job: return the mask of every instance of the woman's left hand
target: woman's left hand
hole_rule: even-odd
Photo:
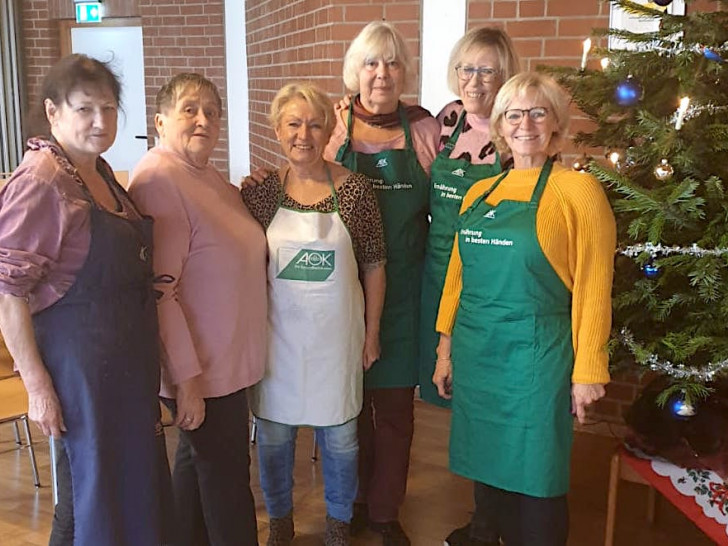
[[[576,416],[580,424],[586,424],[586,409],[589,405],[605,396],[606,393],[604,384],[576,384],[575,382],[572,386],[572,411]]]
[[[376,362],[380,357],[381,351],[379,335],[378,334],[374,335],[367,334],[365,339],[362,364],[365,371],[370,369],[374,362]]]

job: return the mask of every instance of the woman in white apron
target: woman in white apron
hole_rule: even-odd
[[[362,407],[363,373],[379,356],[379,321],[383,305],[385,284],[384,265],[386,256],[382,223],[370,180],[322,158],[335,121],[333,108],[327,94],[310,84],[290,84],[281,89],[272,103],[271,122],[288,162],[261,185],[242,189],[243,199],[266,231],[268,244],[269,350],[265,377],[251,392],[250,406],[258,419],[258,448],[261,485],[270,519],[269,545],[289,544],[294,534],[292,511],[293,465],[297,427],[312,426],[322,453],[327,513],[324,543],[329,546],[349,545],[349,525],[358,485],[356,419]]]

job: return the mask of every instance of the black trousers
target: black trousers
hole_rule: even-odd
[[[250,485],[250,461],[248,437],[248,405],[244,389],[223,397],[206,399],[205,421],[196,431],[179,430],[179,440],[172,477],[176,513],[179,527],[178,538],[180,546],[258,546],[257,527],[254,501]],[[176,404],[174,400],[162,400],[176,416]]]
[[[56,456],[56,482],[58,501],[55,507],[50,538],[49,541],[49,546],[73,546],[74,532],[74,519],[72,485],[72,480],[69,460],[62,441],[53,439]]]
[[[495,488],[479,482],[474,482],[475,510],[471,523],[471,537],[488,542],[496,542],[499,537],[509,546],[565,546],[567,542],[569,523],[568,505],[566,495],[556,497],[540,498]]]

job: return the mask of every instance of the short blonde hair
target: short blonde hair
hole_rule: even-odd
[[[459,82],[455,68],[461,64],[463,56],[472,51],[476,51],[486,48],[494,48],[499,60],[499,74],[503,83],[520,71],[520,61],[510,38],[502,29],[491,27],[481,27],[472,29],[459,39],[451,53],[448,65],[447,81],[450,91],[459,96]]]
[[[550,76],[535,72],[522,72],[509,79],[501,88],[496,96],[490,118],[491,138],[497,148],[501,153],[508,152],[509,148],[501,131],[501,124],[506,111],[513,100],[525,94],[528,89],[534,89],[539,97],[548,104],[543,104],[556,117],[557,129],[552,136],[549,148],[549,154],[559,152],[568,135],[570,116],[569,110],[570,98],[562,87]]]
[[[296,99],[300,99],[306,102],[316,113],[321,115],[324,119],[324,124],[326,129],[329,134],[332,132],[336,122],[333,105],[327,93],[315,85],[309,82],[295,82],[286,85],[278,91],[272,102],[269,117],[269,122],[272,128],[276,129],[279,127],[285,106],[291,101]]]
[[[359,92],[359,73],[367,60],[381,58],[386,61],[396,61],[400,63],[403,69],[404,88],[407,89],[410,78],[414,71],[413,59],[404,39],[391,23],[380,21],[374,21],[364,27],[350,45],[344,57],[343,70],[343,77],[344,83],[348,90],[355,92]]]

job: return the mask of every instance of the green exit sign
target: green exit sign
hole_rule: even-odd
[[[102,20],[102,8],[100,2],[83,2],[75,4],[76,18],[76,23],[100,23]]]

